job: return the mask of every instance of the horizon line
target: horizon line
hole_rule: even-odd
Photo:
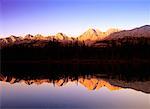
[[[4,38],[12,36],[17,36],[18,37],[23,36],[23,37],[29,34],[34,36],[39,35],[41,35],[45,37],[46,36],[54,36],[59,33],[63,33],[65,35],[69,37],[75,37],[75,38],[80,36],[81,35],[85,32],[89,30],[90,29],[99,30],[100,32],[104,32],[104,33],[108,31],[110,29],[117,29],[121,31],[126,30],[130,30],[141,27],[148,25],[150,26],[150,24],[145,24],[145,25],[134,27],[130,27],[126,29],[124,28],[110,27],[104,30],[94,27],[90,27],[87,29],[81,32],[80,30],[76,35],[73,33],[67,33],[60,31],[48,33],[39,32],[35,33],[34,32],[32,33],[27,33],[29,32],[25,33],[19,33],[15,35],[16,34],[2,35],[0,33],[0,38]]]

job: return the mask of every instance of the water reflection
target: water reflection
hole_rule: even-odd
[[[83,78],[81,77],[77,79],[79,80],[68,79],[70,78],[64,79],[50,81],[49,79],[41,79],[27,80],[23,80],[12,77],[5,77],[1,75],[1,81],[5,82],[9,82],[11,84],[20,83],[24,83],[28,85],[34,84],[39,85],[45,83],[52,83],[54,87],[55,86],[59,86],[60,87],[65,85],[70,82],[76,82],[77,85],[80,84],[87,88],[89,90],[98,90],[103,87],[107,87],[110,91],[117,90],[121,89],[121,88],[110,84],[110,83],[105,80],[101,79],[93,78],[95,77],[91,78]]]
[[[18,109],[22,108],[27,109],[35,109],[33,108],[40,109],[38,108],[47,109],[97,109],[101,108],[108,109],[149,109],[150,106],[149,101],[150,94],[144,93],[140,91],[136,91],[131,89],[127,89],[121,88],[117,86],[114,86],[102,79],[97,80],[99,79],[94,78],[88,79],[79,78],[78,83],[76,80],[72,80],[68,79],[68,81],[62,79],[53,81],[53,82],[48,79],[36,80],[18,80],[15,78],[9,79],[9,81],[5,78],[6,83],[2,81],[0,82],[1,90],[1,97],[0,101],[2,109]]]
[[[107,109],[150,109],[150,78],[149,71],[150,73],[150,68],[148,64],[115,64],[117,63],[109,64],[105,63],[88,64],[84,65],[80,64],[73,65],[69,64],[67,65],[63,65],[35,64],[28,63],[18,64],[9,63],[5,64],[2,64],[2,67],[0,75],[0,103],[2,109],[15,109],[24,108],[31,109],[35,108],[54,109],[100,109],[98,108]]]
[[[89,75],[81,75],[77,77],[70,76],[65,75],[57,76],[57,75],[50,77],[52,76],[45,76],[43,75],[35,77],[33,75],[31,76],[18,77],[18,76],[16,77],[12,75],[7,75],[0,74],[0,80],[2,81],[9,82],[11,84],[18,83],[22,83],[22,82],[28,85],[35,84],[39,85],[45,83],[51,83],[55,86],[63,86],[69,82],[76,82],[76,84],[81,84],[89,90],[97,90],[101,88],[102,87],[106,87],[110,90],[118,90],[122,88],[130,88],[135,90],[144,92],[145,93],[150,93],[150,89],[149,84],[150,86],[150,81],[146,79],[138,80],[131,80],[125,79],[125,78],[122,74],[122,76],[115,75],[117,76],[109,76],[105,74]]]

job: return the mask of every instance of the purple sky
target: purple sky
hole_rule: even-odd
[[[148,24],[150,24],[150,1],[148,0],[122,0],[124,1],[118,0],[0,0],[0,35],[1,37],[5,37],[11,35],[11,34],[16,35],[24,35],[29,33],[32,34],[42,34],[44,35],[55,34],[58,32],[62,32],[67,34],[68,35],[78,35],[90,28],[97,28],[103,31],[104,31],[109,28],[112,27],[123,29],[129,29],[140,26]]]

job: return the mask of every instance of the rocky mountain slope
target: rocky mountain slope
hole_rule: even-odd
[[[101,40],[105,38],[107,36],[112,33],[120,31],[117,29],[112,28],[110,29],[109,29],[105,32],[101,32],[100,30],[96,29],[90,29],[88,30],[78,37],[80,41],[81,40],[85,40],[83,41],[92,40]]]
[[[150,25],[146,25],[144,26],[143,26],[129,30],[125,30],[117,32],[115,32],[111,34],[104,38],[106,40],[114,40],[123,38],[128,37],[130,38],[135,37],[146,37],[150,38]]]

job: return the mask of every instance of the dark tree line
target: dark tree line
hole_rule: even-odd
[[[75,59],[79,60],[86,59],[105,60],[132,60],[136,59],[141,60],[145,60],[150,61],[150,38],[145,38],[143,37],[139,38],[135,38],[125,37],[125,38],[114,40],[109,40],[97,41],[95,44],[99,44],[99,46],[94,46],[94,43],[93,45],[89,46],[85,44],[85,42],[78,41],[78,40],[64,44],[56,40],[45,42],[31,41],[33,42],[27,43],[15,44],[1,49],[1,57],[2,61],[15,60],[32,60],[70,60]],[[100,46],[101,44],[105,44],[105,46]],[[37,45],[39,46],[34,46]]]

